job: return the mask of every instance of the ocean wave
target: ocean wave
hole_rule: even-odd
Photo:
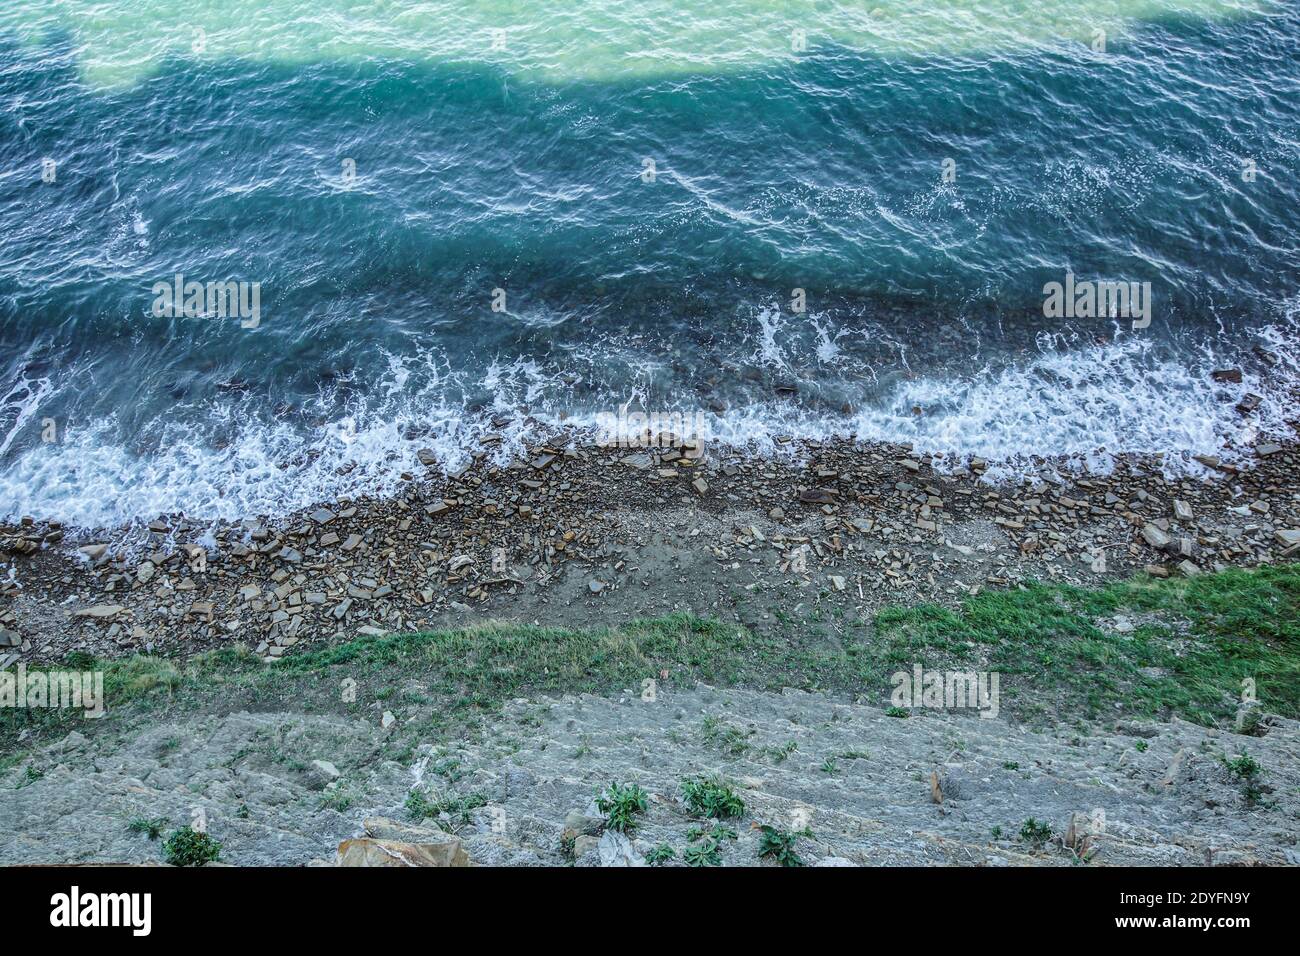
[[[199,521],[284,515],[323,501],[395,494],[409,475],[424,474],[419,452],[428,449],[445,472],[465,466],[488,434],[500,437],[491,454],[499,464],[526,453],[528,445],[566,431],[579,442],[595,442],[604,417],[627,408],[679,414],[701,426],[715,454],[798,455],[799,439],[911,444],[918,453],[939,456],[938,468],[955,468],[977,456],[990,462],[989,479],[1015,481],[1073,472],[1107,473],[1120,455],[1162,453],[1167,476],[1199,474],[1196,455],[1214,455],[1229,463],[1247,465],[1254,442],[1291,436],[1300,412],[1300,328],[1294,303],[1288,303],[1285,320],[1262,328],[1253,344],[1266,351],[1267,361],[1242,362],[1243,351],[1203,342],[1175,357],[1137,336],[1069,349],[1044,336],[1031,357],[963,375],[902,375],[883,388],[876,399],[846,413],[781,399],[740,403],[720,413],[686,399],[654,401],[654,389],[633,377],[596,388],[584,407],[555,398],[574,377],[525,359],[491,364],[484,380],[494,399],[469,408],[435,356],[391,357],[378,386],[348,399],[344,412],[307,429],[290,421],[266,422],[247,412],[252,396],[211,406],[208,419],[186,424],[174,417],[158,418],[149,427],[149,450],[121,439],[121,423],[111,416],[68,431],[58,443],[29,444],[0,473],[0,498],[7,516],[34,515],[84,527],[113,527],[177,513]],[[9,390],[7,448],[20,424],[30,428],[35,396],[48,397],[51,386],[43,381]],[[773,311],[760,309],[751,340],[756,356],[788,368]],[[1226,366],[1242,369],[1241,383],[1218,383],[1210,373]],[[830,334],[822,327],[818,335],[827,363],[821,374],[834,370],[840,359],[826,348]],[[1263,399],[1249,416],[1234,406],[1249,392]]]

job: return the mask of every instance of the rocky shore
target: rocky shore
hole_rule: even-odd
[[[89,532],[30,517],[0,529],[0,548],[10,572],[0,583],[0,665],[49,662],[77,650],[102,656],[146,652],[180,656],[238,642],[271,661],[300,648],[365,634],[460,625],[485,618],[577,626],[685,610],[763,630],[785,615],[820,618],[833,639],[836,619],[863,616],[879,606],[922,600],[949,602],[1028,579],[1089,584],[1143,570],[1161,577],[1285,560],[1300,552],[1300,445],[1268,442],[1254,446],[1254,467],[1243,469],[1203,457],[1201,477],[1167,480],[1157,457],[1125,457],[1109,475],[1010,485],[987,481],[984,461],[952,469],[905,446],[866,446],[850,442],[790,444],[787,458],[761,459],[658,435],[648,447],[606,449],[561,433],[507,464],[495,463],[490,436],[467,468],[447,476],[426,454],[427,473],[403,475],[405,490],[388,500],[336,501],[274,522],[259,517],[220,527],[161,517],[143,529]]]

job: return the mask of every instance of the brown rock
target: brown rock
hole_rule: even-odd
[[[438,843],[414,843],[368,838],[344,840],[339,844],[336,865],[344,867],[469,867],[469,859],[459,840],[453,839]]]

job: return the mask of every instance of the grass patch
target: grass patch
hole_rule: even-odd
[[[1300,718],[1300,564],[1285,564],[1163,581],[1142,577],[1096,589],[1037,584],[981,593],[952,610],[931,604],[882,610],[837,646],[823,642],[804,647],[783,634],[757,634],[737,625],[680,614],[608,628],[570,629],[491,623],[451,631],[369,636],[292,655],[270,666],[245,649],[227,648],[179,661],[149,655],[100,660],[82,654],[63,666],[103,671],[107,715],[87,722],[76,712],[37,708],[0,707],[0,751],[8,768],[21,764],[21,754],[55,733],[125,731],[136,717],[282,710],[378,717],[374,702],[385,698],[404,721],[388,746],[398,748],[417,735],[471,733],[510,698],[566,693],[613,694],[654,674],[663,686],[741,686],[774,691],[788,687],[888,702],[891,674],[919,662],[929,669],[994,670],[1001,674],[1002,714],[1031,721],[1123,716],[1164,717],[1174,714],[1207,725],[1234,718],[1244,679],[1253,679],[1262,710]],[[752,750],[748,731],[710,717],[700,728],[705,740],[730,757]],[[1139,623],[1125,634],[1107,625],[1121,612]],[[414,680],[424,687],[419,695],[395,693]]]
[[[151,840],[157,840],[168,823],[167,817],[149,818],[138,817],[131,819],[128,823],[128,831],[135,833],[145,835]]]
[[[1018,716],[1094,717],[1124,713],[1145,717],[1177,715],[1207,725],[1235,716],[1245,679],[1254,680],[1263,708],[1288,717],[1300,716],[1300,564],[1286,564],[1175,579],[1138,578],[1093,590],[1062,585],[1030,584],[1011,590],[982,593],[953,610],[931,605],[881,611],[876,619],[877,646],[866,653],[899,669],[918,661],[930,668],[976,669],[1000,672],[1003,701]],[[1126,634],[1105,626],[1119,613],[1137,617],[1142,622]]]

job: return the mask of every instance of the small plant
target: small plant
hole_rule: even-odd
[[[834,775],[837,771],[837,765],[836,758],[832,756],[824,759],[821,768],[823,772],[829,775]]]
[[[17,785],[19,789],[43,778],[46,772],[35,766],[30,764],[24,770],[23,777]]]
[[[1237,757],[1231,760],[1224,758],[1225,765],[1231,773],[1243,782],[1243,795],[1248,805],[1252,806],[1261,801],[1265,792],[1259,781],[1263,771],[1261,765],[1243,750]]]
[[[797,839],[801,836],[811,836],[811,832],[806,828],[795,832],[783,831],[768,825],[759,826],[761,833],[758,854],[760,858],[771,857],[783,867],[800,867],[805,865],[794,849]]]
[[[710,840],[687,847],[683,852],[683,859],[687,866],[694,867],[720,866],[722,862],[718,845]]]
[[[460,780],[464,775],[460,767],[460,761],[456,758],[449,757],[438,761],[432,766],[432,772],[444,778],[450,783],[454,783]]]
[[[1231,761],[1225,758],[1224,762],[1229,771],[1243,781],[1250,781],[1258,777],[1262,770],[1261,765],[1244,751]]]
[[[751,748],[746,739],[753,734],[752,730],[747,732],[738,727],[724,722],[712,715],[708,715],[701,721],[701,734],[707,744],[714,746],[732,756],[741,756]]]
[[[1265,736],[1265,727],[1260,710],[1252,708],[1243,712],[1239,715],[1237,732],[1243,735],[1252,736]]]
[[[164,860],[171,865],[183,867],[192,866],[200,866],[218,859],[221,851],[221,844],[205,833],[187,826],[173,832],[163,843]]]
[[[676,858],[676,852],[670,845],[665,842],[661,842],[649,851],[647,853],[645,858],[650,865],[658,866]]]
[[[157,840],[168,823],[168,819],[164,817],[152,818],[135,817],[128,822],[128,830],[134,833],[146,835],[151,840]]]
[[[412,790],[405,803],[404,807],[413,820],[419,821],[428,818],[438,818],[445,813],[451,818],[458,818],[462,824],[468,824],[471,820],[470,811],[487,805],[487,799],[481,794],[476,793],[461,797],[450,796],[437,799],[432,799],[421,790]]]
[[[345,812],[352,806],[353,800],[352,796],[337,789],[326,794],[320,801],[320,808],[334,810],[338,812]]]
[[[1018,762],[1012,761],[1008,761],[1003,763],[1003,768],[1009,771],[1015,771],[1019,770],[1019,766]]]
[[[892,706],[885,710],[885,715],[889,717],[898,718],[907,718],[910,716],[909,711],[905,708],[896,706]]]
[[[1139,739],[1135,744],[1135,749],[1140,753],[1145,753],[1148,749],[1149,746],[1147,741]]]
[[[763,752],[773,764],[778,764],[782,763],[793,753],[798,749],[795,741],[791,740],[779,747],[764,747]]]
[[[608,789],[597,800],[597,807],[606,817],[606,828],[623,833],[629,833],[636,829],[636,816],[644,814],[648,808],[647,793],[635,783],[622,786],[612,782]]]
[[[1020,831],[1021,840],[1039,849],[1052,838],[1052,828],[1047,823],[1037,821],[1032,817],[1026,819]]]
[[[991,836],[994,841],[1000,841],[1003,836],[1003,830],[1001,825],[995,825],[991,831]]]
[[[694,816],[718,819],[725,819],[743,816],[745,809],[744,802],[733,790],[730,786],[715,778],[698,777],[685,780],[681,785],[681,790],[687,810]]]
[[[723,840],[729,839],[734,841],[738,838],[734,829],[716,823],[710,830],[706,831],[698,827],[692,827],[688,832],[688,839],[692,845],[686,848],[683,853],[683,859],[690,867],[717,866],[721,865],[720,848]]]

